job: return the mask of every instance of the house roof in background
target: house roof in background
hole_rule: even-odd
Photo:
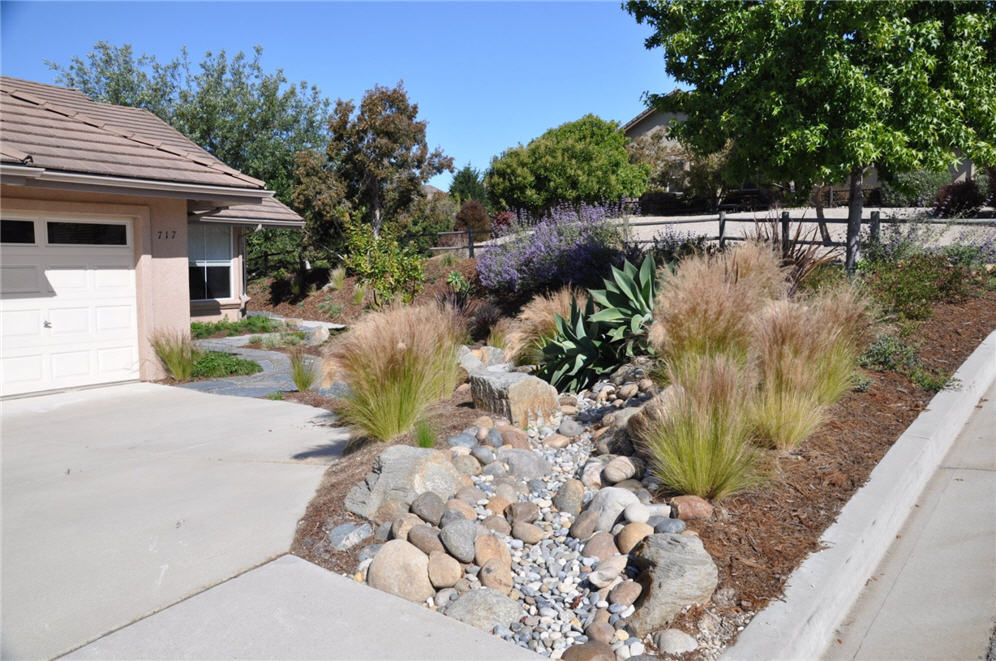
[[[244,174],[220,161],[149,111],[142,109],[95,102],[77,90],[4,76],[0,76],[0,162],[50,172],[60,172],[139,181],[216,187],[248,194],[261,204],[238,205],[240,217],[303,223],[301,217],[272,197],[264,182]]]
[[[625,133],[645,119],[655,113],[656,109],[652,106],[646,109],[622,126],[621,130]]]

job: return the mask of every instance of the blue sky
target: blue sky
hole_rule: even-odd
[[[267,70],[282,68],[290,81],[308,80],[330,98],[358,98],[375,84],[391,85],[403,79],[410,98],[419,104],[421,118],[428,120],[429,146],[439,146],[461,166],[468,162],[483,170],[494,155],[519,142],[527,142],[547,129],[590,112],[625,123],[643,109],[643,91],[669,91],[675,84],[666,74],[660,51],[648,52],[642,44],[650,29],[639,24],[615,2],[484,3],[480,2],[337,3],[329,2],[272,3],[126,2],[101,3],[11,2],[0,3],[0,69],[4,74],[44,82],[55,80],[44,59],[66,64],[74,56],[85,56],[99,39],[118,45],[130,42],[135,51],[170,61],[185,44],[196,63],[206,51],[249,51],[256,44],[264,47],[263,64]],[[451,175],[435,177],[430,183],[446,189]]]

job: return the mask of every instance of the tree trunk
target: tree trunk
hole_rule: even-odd
[[[860,255],[860,241],[861,219],[863,211],[863,195],[862,188],[864,167],[856,166],[851,171],[849,183],[849,196],[846,249],[846,269],[849,274],[853,274]]]
[[[825,222],[825,217],[822,196],[824,188],[822,183],[816,187],[815,203],[816,217],[818,221],[818,227],[821,239],[825,245],[831,244],[831,237],[827,226]]]
[[[375,202],[373,212],[373,217],[372,228],[374,237],[378,239],[382,223],[382,211],[379,202]]]

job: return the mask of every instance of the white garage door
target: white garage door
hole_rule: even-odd
[[[133,237],[131,223],[126,220],[89,221],[57,219],[16,219],[4,216],[0,236],[0,390],[1,396],[137,379],[139,375]]]

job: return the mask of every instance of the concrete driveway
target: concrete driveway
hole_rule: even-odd
[[[133,384],[2,402],[2,657],[31,659],[54,657],[287,552],[296,526],[328,463],[340,454],[348,436],[319,410],[293,403],[213,395],[153,384]]]

